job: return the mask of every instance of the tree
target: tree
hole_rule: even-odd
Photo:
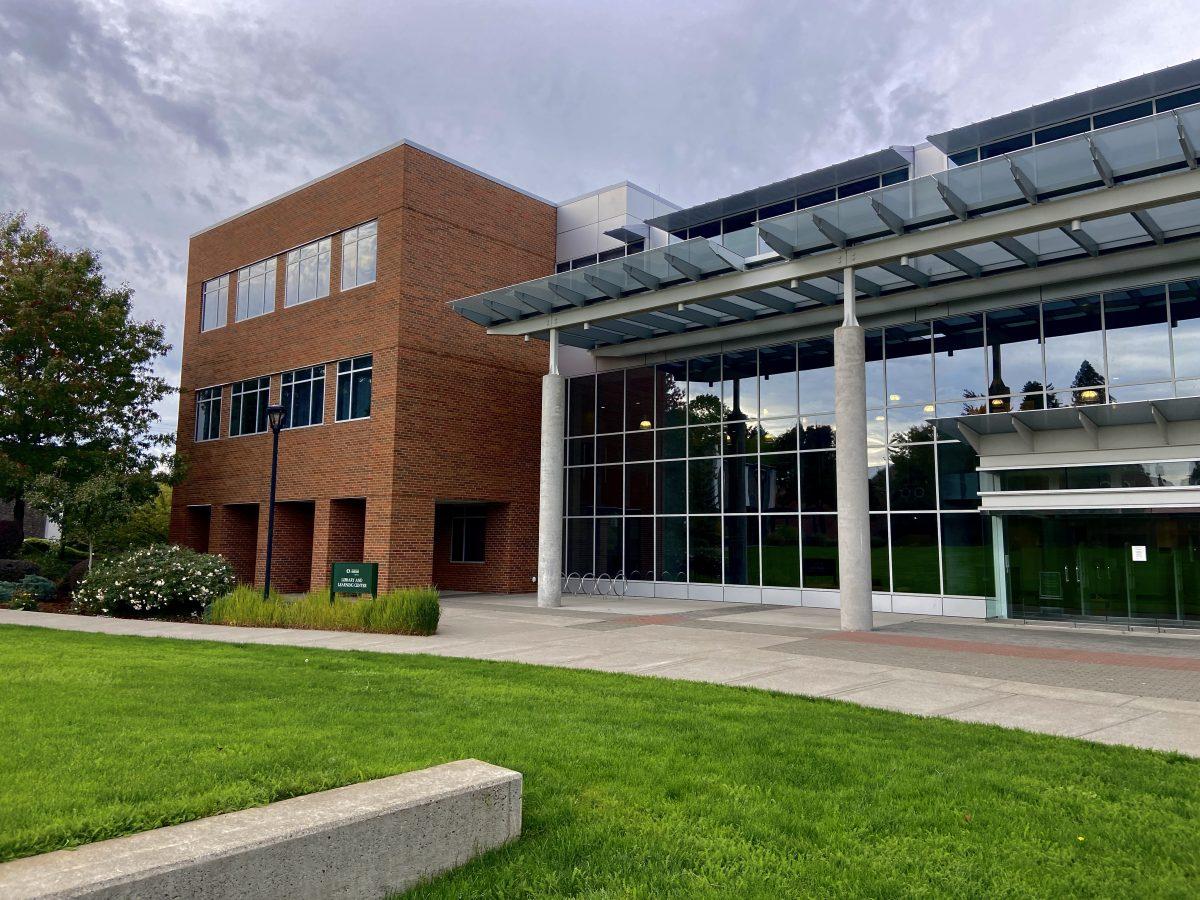
[[[12,501],[14,520],[22,522],[28,489],[40,476],[52,476],[79,487],[101,472],[113,477],[148,470],[163,439],[150,431],[158,419],[154,407],[172,388],[154,373],[154,363],[169,350],[161,324],[131,319],[131,290],[126,286],[111,288],[106,284],[97,255],[89,249],[68,250],[54,243],[45,228],[27,226],[23,215],[0,215],[0,499]]]
[[[88,546],[88,561],[90,570],[95,545],[117,526],[126,522],[133,511],[156,493],[157,487],[152,471],[126,472],[110,469],[97,471],[82,480],[64,477],[61,473],[69,467],[60,463],[56,472],[40,474],[26,489],[28,499],[60,525],[63,541],[70,539],[82,541]]]

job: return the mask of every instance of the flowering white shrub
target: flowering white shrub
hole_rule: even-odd
[[[233,570],[224,558],[170,545],[155,545],[96,565],[81,583],[74,596],[74,604],[79,611],[102,615],[129,617],[146,617],[158,615],[198,617],[213,600],[231,591],[236,583]]]

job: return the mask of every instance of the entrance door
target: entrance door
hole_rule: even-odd
[[[1039,513],[1003,515],[1003,532],[1010,616],[1033,618],[1067,618],[1076,617],[1170,621],[1200,619],[1200,515],[1170,511],[1161,513]]]

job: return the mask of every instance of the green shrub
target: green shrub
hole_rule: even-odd
[[[94,614],[135,617],[160,616],[199,616],[214,599],[228,593],[236,583],[232,567],[220,556],[201,554],[185,548],[167,545],[155,545],[96,565],[80,584],[74,595],[77,610]]]
[[[38,608],[38,599],[31,593],[19,587],[6,602],[9,609],[28,611],[36,611]]]
[[[12,608],[36,608],[36,603],[54,599],[56,588],[53,582],[40,576],[34,575],[27,575],[18,582],[6,581],[0,582],[0,603],[11,603],[20,595],[30,599],[32,606],[12,606]]]
[[[40,569],[35,563],[24,559],[0,559],[0,581],[19,581],[26,576],[40,574]]]
[[[279,627],[417,635],[435,634],[440,616],[439,594],[435,588],[398,589],[373,598],[356,599],[337,597],[331,605],[327,591],[316,591],[297,599],[288,599],[275,594],[265,600],[261,592],[247,586],[239,587],[215,601],[207,614],[208,620],[217,624]]]

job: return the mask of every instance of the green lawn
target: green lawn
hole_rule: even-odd
[[[30,854],[466,757],[519,769],[525,777],[523,838],[424,889],[421,896],[989,896],[1193,896],[1199,875],[1200,761],[896,714],[752,690],[481,661],[181,642],[0,627],[0,860]]]

